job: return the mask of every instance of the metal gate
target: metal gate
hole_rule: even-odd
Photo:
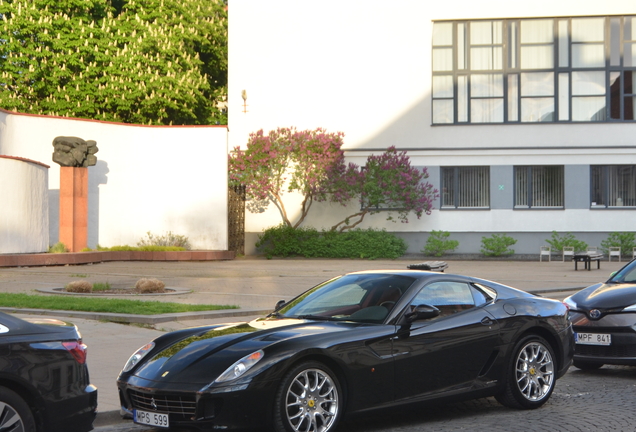
[[[228,190],[228,250],[234,251],[236,255],[244,255],[245,223],[245,185],[240,185],[238,186],[230,186]]]

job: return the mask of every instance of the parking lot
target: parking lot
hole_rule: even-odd
[[[198,303],[237,304],[244,310],[271,309],[277,300],[290,298],[321,281],[349,271],[379,268],[402,268],[418,260],[373,261],[351,260],[283,260],[242,259],[232,261],[204,263],[115,262],[84,266],[16,268],[0,269],[0,286],[7,292],[34,292],[40,288],[60,287],[72,280],[82,277],[94,282],[107,281],[115,287],[132,286],[140,277],[155,277],[164,281],[167,286],[189,289],[190,293],[153,300]],[[553,396],[546,405],[536,411],[518,411],[504,408],[491,398],[431,407],[419,405],[373,413],[344,422],[337,430],[343,432],[381,431],[433,431],[482,430],[505,431],[515,430],[540,431],[636,431],[631,410],[636,398],[636,368],[606,366],[600,370],[587,373],[573,368],[558,382]],[[100,432],[162,431],[119,421],[116,391],[114,383],[119,369],[134,349],[159,332],[190,325],[200,325],[201,321],[183,320],[157,325],[155,329],[127,327],[107,322],[72,320],[77,322],[89,347],[89,364],[92,380],[100,389],[100,413],[95,431]],[[449,261],[448,273],[458,273],[490,279],[549,297],[560,299],[580,288],[606,279],[611,272],[620,268],[624,263],[602,261],[600,270],[575,270],[572,262],[542,262],[534,261]],[[224,321],[234,321],[245,318],[228,318]]]

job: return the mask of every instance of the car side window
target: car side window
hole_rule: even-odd
[[[475,301],[471,292],[471,288],[467,283],[444,281],[435,282],[424,287],[422,289],[411,302],[412,307],[424,304],[434,306],[440,309],[440,317],[451,315],[455,313],[475,307]]]
[[[491,300],[491,299],[487,297],[485,293],[478,289],[474,286],[471,286],[471,289],[475,303],[476,306],[480,306],[487,303],[487,302]]]

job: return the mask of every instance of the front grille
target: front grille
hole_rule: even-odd
[[[196,410],[196,398],[194,395],[156,394],[146,393],[129,389],[129,395],[133,408],[146,411],[166,413],[177,416],[183,419],[190,419],[194,418]]]
[[[606,357],[636,357],[636,345],[616,345],[606,346],[584,345],[577,344],[575,348],[575,354],[587,356]]]

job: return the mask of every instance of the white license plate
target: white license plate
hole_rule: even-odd
[[[134,422],[139,424],[159,427],[168,428],[169,426],[169,421],[168,414],[151,412],[142,411],[138,410],[133,410],[133,418]]]
[[[575,343],[579,344],[592,345],[602,345],[607,346],[611,345],[611,334],[582,333],[575,333]]]

